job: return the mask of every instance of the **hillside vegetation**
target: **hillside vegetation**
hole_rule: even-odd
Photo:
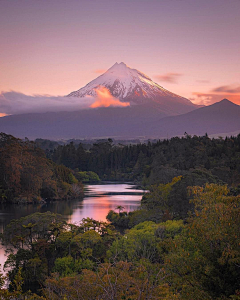
[[[207,135],[200,137],[187,137],[131,146],[113,146],[110,140],[95,144],[87,151],[80,145],[76,147],[73,143],[59,147],[52,151],[46,150],[47,155],[55,161],[73,169],[73,173],[67,168],[72,181],[75,174],[83,177],[87,175],[99,180],[92,172],[96,172],[102,179],[132,179],[147,188],[138,210],[128,213],[120,206],[118,212],[109,211],[107,218],[110,222],[101,222],[88,218],[83,219],[80,224],[68,224],[61,215],[50,213],[36,213],[11,222],[6,228],[2,236],[2,243],[10,250],[5,266],[10,282],[8,291],[4,286],[4,276],[0,277],[2,299],[34,299],[57,300],[67,299],[102,300],[114,299],[139,300],[153,299],[180,300],[240,300],[240,136],[223,139],[210,139]],[[33,156],[29,155],[29,151],[34,145],[27,141],[23,142],[8,136],[13,153],[18,149],[26,149],[27,161]],[[43,151],[37,150],[40,154],[39,158],[50,165],[52,172],[59,167],[44,157]],[[22,187],[22,193],[30,191]],[[12,148],[12,142],[17,144]],[[38,189],[40,195],[42,190]]]
[[[39,202],[45,199],[68,199],[84,195],[82,186],[74,176],[70,169],[63,165],[59,165],[46,158],[45,153],[32,142],[28,140],[23,141],[12,136],[1,133],[0,136],[0,201],[11,203],[20,203]]]

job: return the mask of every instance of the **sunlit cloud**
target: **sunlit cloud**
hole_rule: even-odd
[[[236,104],[240,105],[240,95],[236,94],[218,93],[205,93],[195,92],[191,94],[193,94],[193,97],[189,98],[193,103],[200,105],[210,105],[214,103],[218,102],[224,99],[227,99]]]
[[[0,117],[3,117],[8,115],[4,113],[0,113]]]
[[[225,98],[235,103],[236,104],[240,105],[240,86],[238,85],[226,85],[222,86],[219,86],[215,88],[213,88],[210,92],[206,93],[196,92],[192,93],[193,97],[189,99],[196,104],[198,104],[209,105],[214,103],[220,101]]]
[[[21,93],[13,91],[7,92],[2,92],[0,95],[0,117],[8,115],[22,114],[27,113],[44,113],[48,112],[75,111],[86,109],[101,107],[107,107],[112,106],[123,107],[131,105],[126,102],[122,102],[111,95],[108,89],[104,87],[99,87],[96,91],[96,97],[88,96],[79,98],[77,97],[66,97],[60,96],[56,97],[47,95],[28,95]]]
[[[108,70],[104,69],[98,69],[94,70],[94,73],[98,74],[102,74],[106,72]]]
[[[178,73],[167,73],[165,74],[159,75],[155,75],[154,77],[157,81],[161,82],[161,81],[170,83],[174,83],[174,84],[178,83],[179,78],[184,74]]]
[[[209,105],[214,103],[213,98],[211,94],[208,94],[195,92],[191,94],[193,94],[193,97],[189,98],[189,100],[196,104],[201,105]]]
[[[96,95],[97,93],[96,100],[90,107],[92,108],[103,107],[108,107],[112,106],[117,107],[125,107],[130,105],[130,103],[128,102],[122,102],[116,98],[111,95],[110,91],[106,88],[102,86],[99,86],[97,90],[96,88]]]
[[[89,108],[95,100],[94,98],[89,96],[84,98],[70,97],[63,97],[61,96],[57,97],[46,95],[25,95],[25,94],[13,91],[8,92],[2,92],[0,95],[0,111],[1,115],[5,114],[6,115],[12,114],[33,113],[57,112],[64,111],[75,111],[83,109]]]

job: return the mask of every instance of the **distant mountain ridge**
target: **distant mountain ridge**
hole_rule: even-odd
[[[0,131],[22,138],[27,137],[31,139],[39,138],[58,139],[81,138],[99,138],[106,137],[131,138],[135,137],[158,138],[170,138],[176,136],[182,136],[185,132],[192,135],[216,134],[221,133],[228,133],[240,131],[240,106],[225,99],[217,103],[180,115],[170,117],[165,114],[160,112],[152,106],[145,104],[126,107],[117,107],[90,109],[73,112],[42,113],[15,115],[0,118]]]
[[[171,136],[183,135],[184,131],[189,134],[202,135],[206,133],[210,134],[223,133],[230,133],[239,130],[240,134],[240,106],[226,99],[224,99],[221,101],[205,107],[200,108],[191,112],[182,115],[171,117],[167,117],[160,120],[154,124],[151,128],[153,134],[167,137],[168,136],[173,137]]]
[[[185,113],[193,110],[199,107],[187,99],[171,92],[165,89],[158,84],[154,82],[145,74],[135,69],[128,67],[125,63],[121,62],[120,64],[116,63],[103,74],[98,77],[79,90],[70,93],[68,96],[81,98],[88,96],[96,96],[96,89],[101,86],[107,88],[113,96],[123,102],[128,102],[132,105],[148,104],[149,106],[153,105],[161,112],[168,115],[175,115]]]

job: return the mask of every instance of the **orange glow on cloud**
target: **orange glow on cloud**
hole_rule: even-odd
[[[224,99],[227,99],[234,103],[238,105],[240,105],[240,94],[236,94],[218,93],[205,93],[195,92],[191,94],[193,94],[193,97],[189,99],[194,103],[200,105],[210,105],[216,102],[218,102]]]
[[[0,117],[3,117],[8,115],[4,113],[0,113]]]
[[[96,91],[97,95],[96,100],[90,107],[92,108],[103,107],[108,107],[112,106],[119,107],[125,107],[130,105],[130,103],[128,102],[122,102],[111,95],[110,91],[106,88],[102,86],[100,86]]]

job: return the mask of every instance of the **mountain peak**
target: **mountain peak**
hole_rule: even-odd
[[[128,69],[130,69],[124,62],[118,63],[116,62],[113,66],[108,69],[106,73],[110,71],[120,72],[125,71]]]
[[[161,86],[153,81],[148,76],[136,69],[132,69],[123,62],[117,63],[117,62],[103,74],[92,81],[82,88],[69,94],[68,96],[80,97],[91,96],[96,97],[96,91],[100,86],[108,89],[113,96],[123,102],[130,102],[131,105],[147,104],[157,106],[159,110],[172,114],[178,114],[187,112],[195,109],[197,106],[187,99],[171,92],[165,89]]]
[[[218,102],[217,102],[213,104],[220,106],[218,105],[224,106],[222,105],[227,106],[225,105],[229,106],[231,105],[232,106],[240,106],[236,104],[225,98],[224,99]]]
[[[233,103],[231,101],[226,98],[223,99],[218,102],[221,103],[231,103],[229,102]]]
[[[127,67],[127,66],[124,62],[120,62],[119,65]]]
[[[113,66],[123,66],[127,67],[127,65],[123,62],[119,62],[121,63],[116,62]]]

